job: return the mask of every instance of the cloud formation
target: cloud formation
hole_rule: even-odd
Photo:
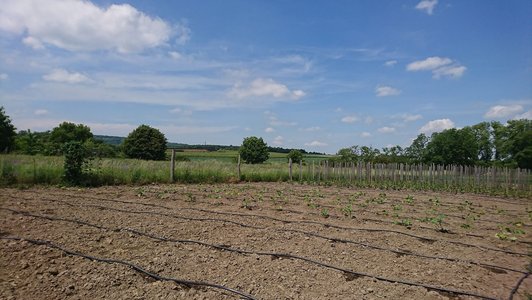
[[[453,121],[447,118],[445,119],[439,119],[430,121],[421,127],[419,131],[421,133],[429,134],[434,132],[438,132],[455,127],[455,125]]]
[[[438,3],[438,0],[422,0],[417,4],[415,8],[419,10],[425,11],[428,15],[432,15],[435,7]]]
[[[86,76],[80,73],[76,72],[71,73],[66,70],[62,69],[55,69],[50,72],[50,73],[43,76],[43,79],[47,81],[59,82],[73,84],[87,82],[91,80]]]
[[[353,123],[359,121],[359,118],[356,116],[346,116],[342,118],[341,121],[345,123]]]
[[[327,146],[327,144],[316,140],[308,143],[305,143],[305,146],[314,147],[322,147]]]
[[[305,96],[305,92],[301,90],[291,90],[285,85],[277,82],[270,78],[266,79],[262,78],[258,78],[254,80],[247,86],[243,86],[240,84],[236,84],[232,89],[229,94],[239,99],[247,98],[252,97],[263,97],[284,98],[288,98],[293,100],[297,100],[304,96]]]
[[[501,118],[505,118],[522,112],[524,109],[522,105],[515,104],[513,105],[499,105],[493,106],[485,113],[484,118],[495,118],[493,119]]]
[[[44,3],[39,0],[5,0],[0,7],[0,30],[16,35],[23,35],[22,42],[35,49],[41,49],[48,45],[71,51],[115,50],[122,53],[139,52],[145,49],[160,46],[168,42],[172,36],[176,34],[176,42],[181,43],[185,42],[189,39],[190,31],[186,26],[181,24],[171,25],[159,18],[149,16],[128,4],[114,4],[107,7],[100,7],[89,1],[75,0],[68,1],[56,0],[49,0]]]
[[[393,127],[389,127],[385,126],[386,127],[382,127],[378,129],[378,132],[383,133],[392,133],[396,131],[397,130]]]
[[[393,96],[401,94],[401,90],[394,88],[390,86],[377,86],[375,90],[376,96],[379,97]]]
[[[467,69],[466,67],[451,59],[450,58],[433,56],[435,57],[429,57],[423,60],[413,62],[407,65],[406,70],[409,71],[431,71],[433,75],[433,78],[438,79],[442,77],[457,78],[461,77]]]

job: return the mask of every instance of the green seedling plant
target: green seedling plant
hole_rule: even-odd
[[[402,210],[402,206],[400,205],[394,205],[392,206],[394,211],[401,211]]]
[[[329,216],[329,214],[328,209],[324,208],[321,210],[321,216],[325,218],[328,218]]]
[[[342,213],[343,211],[344,216],[351,218],[353,217],[352,212],[353,214],[353,209],[351,204],[347,204],[346,206],[342,208]]]
[[[403,220],[395,221],[394,220],[394,224],[406,227],[407,229],[411,229],[412,225],[412,221],[409,219],[401,219]]]
[[[405,201],[403,201],[410,205],[412,205],[414,202],[414,197],[412,195],[408,195],[405,199]]]

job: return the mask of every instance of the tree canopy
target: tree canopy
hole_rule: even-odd
[[[4,107],[0,107],[0,152],[8,152],[12,151],[15,145],[15,141],[16,131],[15,127],[12,125],[10,117],[4,112]]]
[[[125,155],[130,158],[149,160],[165,160],[166,158],[167,140],[163,133],[158,130],[147,125],[141,125],[131,132],[124,141],[122,147]]]
[[[267,145],[262,139],[254,136],[244,138],[242,145],[239,150],[239,153],[244,162],[251,164],[257,164],[265,162],[269,158],[269,154]]]

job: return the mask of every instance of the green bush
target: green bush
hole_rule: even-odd
[[[122,147],[125,155],[130,158],[149,160],[165,160],[166,158],[167,139],[159,130],[146,125],[141,125],[129,134],[127,138],[124,141]]]
[[[269,158],[269,154],[267,145],[262,138],[254,137],[256,136],[252,136],[244,139],[244,140],[239,150],[241,157],[246,163],[253,164],[257,164],[265,162]]]
[[[84,174],[83,169],[85,165],[89,162],[89,157],[85,147],[81,142],[74,141],[65,143],[62,149],[65,158],[64,165],[64,174],[63,178],[66,183],[76,185],[80,185],[83,181],[83,176]]]

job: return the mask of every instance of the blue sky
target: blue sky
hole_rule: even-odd
[[[380,148],[392,145],[408,146],[418,134],[471,125],[484,121],[532,117],[532,1],[436,0],[392,1],[243,1],[113,1],[5,0],[0,8],[0,105],[5,107],[17,129],[48,130],[65,121],[87,124],[95,134],[126,135],[140,124],[147,124],[160,129],[174,143],[239,145],[245,136],[262,136],[269,145],[331,153],[350,145],[366,145]]]

